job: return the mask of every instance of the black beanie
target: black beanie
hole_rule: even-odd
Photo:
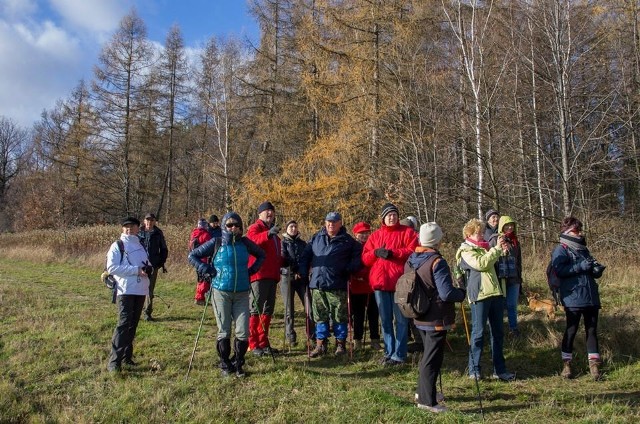
[[[272,203],[268,202],[270,201],[265,201],[258,206],[257,210],[258,214],[259,214],[264,211],[270,209],[275,211],[275,208]]]
[[[388,203],[383,206],[381,214],[381,219],[384,220],[385,216],[388,214],[392,212],[397,212],[395,213],[399,214],[399,210],[398,209],[395,205],[391,203]]]

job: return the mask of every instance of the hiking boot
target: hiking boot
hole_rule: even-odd
[[[436,395],[436,402],[439,403],[444,402],[445,398],[443,393],[441,392],[437,392]],[[419,403],[419,395],[420,394],[416,393],[414,395],[414,403]]]
[[[382,349],[382,347],[379,339],[372,339],[370,342],[370,346],[372,350],[378,351]]]
[[[404,365],[404,361],[395,360],[391,358],[389,358],[383,363],[384,367],[392,367]]]
[[[563,368],[561,372],[561,376],[566,379],[570,379],[574,376],[573,375],[571,367],[571,361],[569,360],[564,360],[563,363]]]
[[[344,340],[336,340],[336,346],[335,355],[338,356],[344,355],[346,353],[345,342]]]
[[[438,404],[431,406],[425,405],[418,403],[415,405],[420,409],[426,410],[430,412],[436,413],[440,413],[447,412],[448,408],[442,405]]]
[[[327,351],[327,344],[326,339],[322,340],[318,339],[317,341],[316,339],[316,347],[309,353],[309,357],[311,358],[315,358],[322,355],[325,355]]]
[[[117,364],[112,364],[110,363],[107,367],[108,372],[117,373],[121,372],[121,366]]]
[[[145,314],[144,319],[145,321],[149,321],[150,322],[155,321],[155,317],[154,319],[151,315],[147,314]]]
[[[589,366],[591,377],[592,377],[594,381],[599,381],[602,377],[602,375],[600,371],[600,367],[601,363],[599,359],[590,359],[589,362]]]
[[[200,306],[204,306],[205,304],[205,300],[196,300],[195,299],[194,304]]]
[[[494,379],[501,380],[499,381],[509,382],[514,381],[516,377],[515,374],[505,371],[505,372],[498,374],[494,373],[492,377]]]
[[[134,367],[139,365],[130,358],[125,358],[122,363],[128,366]]]
[[[252,354],[255,356],[261,357],[262,356],[265,354],[263,349],[259,348],[256,348],[252,350]]]
[[[361,350],[363,345],[362,341],[360,340],[354,340],[353,343],[353,350]]]
[[[274,355],[279,355],[280,353],[280,351],[278,349],[268,346],[261,350],[263,350],[263,355],[270,356],[273,354]]]
[[[243,367],[245,360],[245,355],[248,348],[248,341],[235,339],[234,344],[234,356],[232,357],[232,361],[235,367],[236,371],[236,377],[241,378],[245,377],[245,373]]]

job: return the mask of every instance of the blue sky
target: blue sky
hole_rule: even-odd
[[[171,25],[177,23],[182,31],[186,47],[190,50],[199,48],[212,36],[248,38],[257,43],[258,31],[256,23],[248,13],[247,0],[0,0],[0,114],[25,127],[29,127],[38,120],[42,111],[53,107],[58,99],[67,97],[83,77],[88,83],[93,77],[92,69],[97,60],[102,45],[110,39],[120,20],[134,7],[147,26],[149,40],[162,44]]]

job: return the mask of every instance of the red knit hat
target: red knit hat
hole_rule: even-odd
[[[371,231],[371,228],[369,224],[365,222],[359,222],[354,225],[353,230],[352,230],[354,234]]]

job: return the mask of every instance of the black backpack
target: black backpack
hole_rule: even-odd
[[[434,292],[432,288],[427,287],[418,275],[416,269],[412,268],[403,274],[398,280],[394,297],[394,302],[399,308],[403,316],[407,318],[417,318],[422,315],[426,314],[429,310]],[[441,256],[436,253],[420,266],[427,266],[431,271],[434,261]]]
[[[117,283],[114,277],[110,274],[109,274],[105,265],[104,271],[101,276],[101,280],[105,285],[108,289],[112,290],[112,303],[115,303],[116,299],[117,291]],[[120,256],[120,263],[121,265],[124,255],[124,244],[122,240],[118,240],[116,241]]]

